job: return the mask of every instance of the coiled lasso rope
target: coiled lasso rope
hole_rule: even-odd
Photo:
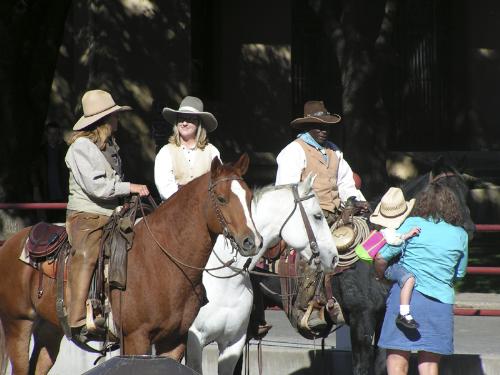
[[[370,232],[367,221],[364,217],[358,216],[353,216],[350,223],[344,224],[342,219],[338,220],[334,223],[330,229],[333,235],[334,230],[342,226],[346,225],[352,227],[355,233],[355,237],[353,242],[347,249],[343,251],[339,251],[339,258],[338,267],[347,267],[353,264],[359,260],[359,258],[355,252],[355,247],[362,242],[367,238]]]

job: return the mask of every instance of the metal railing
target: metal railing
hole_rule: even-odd
[[[0,203],[0,209],[34,210],[55,210],[66,209],[67,203],[60,202],[62,203]],[[455,315],[480,316],[500,316],[500,309],[462,308],[454,308]],[[469,266],[467,269],[467,273],[473,275],[487,275],[496,276],[500,275],[500,267],[480,266]],[[476,231],[484,233],[487,232],[500,232],[500,224],[476,224]],[[0,247],[4,242],[0,240]]]

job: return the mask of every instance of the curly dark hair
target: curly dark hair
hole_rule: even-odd
[[[458,198],[454,192],[449,188],[438,183],[431,183],[424,190],[417,194],[415,207],[412,212],[412,216],[418,216],[427,219],[431,218],[437,222],[442,220],[452,225],[464,227],[465,221],[463,211]]]

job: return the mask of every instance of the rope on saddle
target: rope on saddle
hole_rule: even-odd
[[[367,224],[366,220],[362,217],[357,216],[353,216],[350,224],[353,228],[355,233],[355,237],[353,243],[349,247],[349,248],[342,252],[339,252],[339,257],[338,268],[348,267],[357,262],[359,259],[355,252],[355,247],[365,239],[369,235],[370,231]],[[344,225],[344,222],[342,220],[338,220],[332,225],[331,230],[332,232],[339,227]]]

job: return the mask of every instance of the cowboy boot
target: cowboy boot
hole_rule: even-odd
[[[87,309],[90,308],[91,318],[93,318],[92,309],[92,305],[88,297],[89,289],[91,280],[95,266],[95,261],[91,260],[91,256],[84,251],[81,253],[77,252],[72,256],[71,263],[71,269],[69,275],[70,302],[69,307],[68,322],[72,332],[77,335],[86,336],[90,330],[95,331],[100,330],[102,323],[98,318],[92,322],[91,327],[88,327],[87,320]]]
[[[327,305],[326,306],[326,310],[328,313],[333,323],[337,325],[345,324],[345,319],[340,305],[336,299],[332,296],[328,301]]]

